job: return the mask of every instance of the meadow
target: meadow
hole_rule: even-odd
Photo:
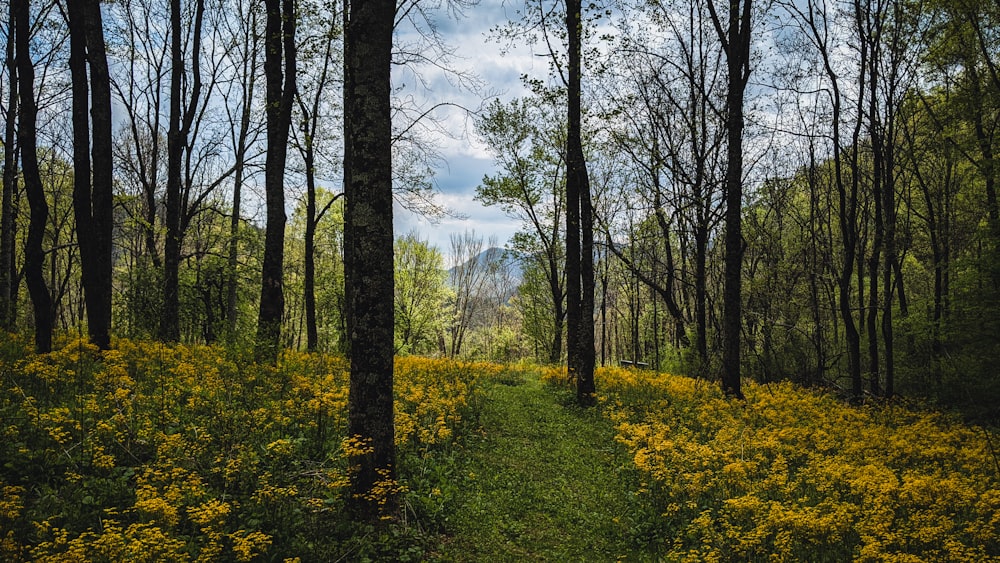
[[[615,439],[627,448],[640,479],[638,494],[645,498],[646,529],[642,531],[658,559],[673,561],[1000,561],[1000,467],[991,430],[966,425],[949,415],[929,409],[881,403],[853,406],[826,392],[801,388],[790,383],[745,385],[746,402],[726,399],[716,384],[693,378],[611,367],[597,373],[603,414],[615,425]],[[548,370],[547,378],[558,383],[563,377],[558,370]]]
[[[478,380],[497,375],[501,366],[410,357],[398,359],[396,438],[406,482],[385,484],[406,491],[406,518],[418,515],[422,521],[380,530],[357,527],[342,514],[347,481],[345,452],[353,446],[346,436],[347,366],[343,359],[325,355],[286,352],[276,367],[253,365],[249,356],[218,347],[173,345],[119,340],[103,356],[85,340],[69,340],[46,356],[27,353],[27,343],[8,336],[3,342],[0,457],[0,561],[236,561],[421,559],[425,529],[454,496],[444,475],[429,466],[434,455],[444,456],[468,426],[465,418],[475,415]]]
[[[400,482],[382,484],[403,494],[403,513],[381,526],[354,525],[345,515],[346,452],[356,446],[346,437],[347,365],[341,357],[287,351],[275,367],[254,365],[250,353],[221,348],[119,340],[103,355],[81,339],[64,339],[54,353],[35,356],[24,341],[8,335],[0,340],[0,561],[454,561],[499,560],[776,561],[1000,561],[1000,469],[990,432],[929,409],[880,404],[852,406],[827,393],[786,384],[746,385],[746,402],[727,400],[713,383],[681,376],[606,367],[598,372],[599,408],[587,412],[573,405],[563,370],[401,356],[395,365]]]

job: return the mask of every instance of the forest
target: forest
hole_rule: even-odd
[[[51,561],[497,560],[986,560],[1000,557],[1000,465],[992,434],[1000,418],[1000,165],[1000,0],[516,0],[497,11],[494,0],[12,0],[0,18],[3,179],[0,207],[0,464],[0,559]],[[441,249],[419,231],[395,232],[394,208],[436,221],[462,219],[438,185],[447,142],[483,147],[494,166],[464,188],[481,205],[501,211],[518,230],[508,241],[470,225]],[[497,62],[526,48],[541,64],[521,77],[521,96],[494,90],[483,63],[469,70],[449,34],[481,12],[503,13],[483,39]],[[552,456],[561,479],[537,489],[537,506],[559,506],[546,519],[517,502],[503,471],[548,484],[529,460]],[[577,489],[600,506],[558,496]],[[523,431],[537,451],[504,436]],[[544,421],[537,429],[515,423],[529,415]]]

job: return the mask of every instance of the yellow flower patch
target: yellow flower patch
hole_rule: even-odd
[[[725,398],[714,384],[690,378],[629,369],[607,368],[597,372],[604,413],[617,427],[616,440],[630,451],[635,468],[649,484],[640,493],[659,508],[663,530],[681,530],[664,536],[668,560],[713,560],[724,554],[737,560],[811,561],[816,560],[915,561],[919,560],[1000,561],[1000,479],[982,429],[968,427],[940,414],[911,411],[900,407],[851,407],[819,391],[799,388],[789,383],[745,386],[746,403]]]

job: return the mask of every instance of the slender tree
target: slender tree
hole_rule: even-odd
[[[13,331],[16,318],[13,307],[15,293],[14,250],[15,241],[14,201],[17,179],[16,129],[17,97],[17,70],[15,52],[15,14],[16,4],[12,1],[9,5],[5,63],[8,79],[8,97],[5,116],[5,128],[3,154],[2,200],[0,200],[0,327],[8,331]]]
[[[233,126],[230,131],[230,141],[234,156],[233,171],[233,186],[227,262],[226,301],[227,327],[231,334],[236,332],[238,319],[238,290],[239,282],[238,269],[239,263],[241,215],[243,185],[249,173],[250,151],[258,136],[260,129],[254,119],[254,103],[257,97],[260,43],[258,28],[259,4],[251,0],[244,4],[240,1],[234,3],[235,8],[246,14],[246,18],[226,19],[226,24],[233,26],[228,32],[234,39],[234,48],[227,53],[232,59],[233,75],[228,87],[222,93],[228,120]]]
[[[158,199],[163,188],[162,173],[164,158],[162,127],[164,96],[163,82],[169,73],[171,42],[167,41],[157,32],[162,6],[158,0],[124,0],[116,3],[115,17],[109,19],[109,33],[119,39],[123,45],[122,52],[112,54],[128,61],[128,65],[117,65],[118,72],[112,83],[119,105],[125,115],[125,142],[117,142],[119,181],[132,181],[141,191],[142,205],[136,213],[136,221],[143,236],[145,259],[158,271],[163,265],[158,245],[160,216]],[[159,294],[162,288],[149,288]],[[157,321],[153,319],[150,326]]]
[[[750,43],[752,0],[729,0],[727,17],[723,20],[718,13],[715,0],[709,0],[708,7],[726,58],[728,79],[726,103],[727,159],[725,186],[726,209],[724,219],[725,235],[723,306],[723,343],[722,386],[727,395],[742,398],[741,383],[741,355],[740,338],[742,327],[742,268],[744,249],[742,230],[744,101],[746,87],[750,74]]]
[[[179,273],[182,237],[181,217],[183,212],[182,192],[183,160],[202,89],[200,62],[201,35],[205,9],[204,0],[195,0],[195,14],[192,30],[190,97],[185,105],[182,89],[188,83],[183,46],[181,0],[170,0],[171,48],[171,64],[169,126],[167,137],[167,176],[165,210],[166,236],[164,251],[163,309],[160,332],[163,339],[176,342],[180,337],[180,318]]]
[[[394,513],[399,505],[394,485],[396,473],[393,417],[393,373],[394,305],[390,80],[393,23],[397,12],[395,0],[351,1],[347,8],[348,19],[345,28],[344,131],[344,180],[346,199],[345,226],[345,283],[347,326],[349,336],[350,374],[348,435],[361,443],[351,453],[351,505],[356,517],[363,520],[375,520],[384,512]],[[388,486],[375,488],[380,482]]]
[[[486,176],[476,191],[476,199],[488,206],[499,205],[509,217],[520,219],[525,226],[514,238],[512,244],[524,262],[538,262],[537,266],[544,274],[554,326],[548,360],[552,364],[560,363],[562,356],[566,293],[564,245],[561,230],[565,205],[565,179],[562,155],[553,153],[552,148],[565,143],[545,104],[526,100],[520,100],[505,104],[496,101],[490,105],[486,114],[477,124],[477,129],[497,159],[501,172],[495,176]]]
[[[19,98],[18,137],[22,167],[22,175],[30,208],[30,218],[25,249],[24,276],[33,307],[35,327],[35,348],[39,353],[50,352],[52,344],[53,316],[51,296],[44,277],[44,253],[43,244],[49,209],[46,200],[38,165],[36,133],[37,109],[34,86],[34,69],[30,52],[31,29],[29,20],[30,0],[14,0],[12,9],[15,19],[16,53]]]
[[[299,67],[299,84],[306,78],[309,82],[305,92],[296,91],[295,98],[299,111],[299,132],[293,131],[294,143],[302,159],[306,184],[306,209],[304,243],[304,297],[307,344],[307,350],[316,350],[318,346],[318,335],[315,287],[316,283],[315,244],[316,233],[319,223],[342,193],[333,196],[320,206],[317,201],[317,179],[320,172],[319,168],[324,146],[324,126],[329,117],[329,92],[338,76],[336,72],[337,54],[334,48],[339,38],[341,23],[336,2],[328,6],[328,11],[317,8],[302,16],[305,22],[307,17],[319,20],[302,39],[299,52],[303,59]]]
[[[452,266],[450,270],[449,282],[455,292],[453,318],[447,329],[450,337],[446,352],[452,358],[458,357],[477,312],[481,308],[485,291],[483,285],[486,281],[489,265],[486,261],[490,258],[490,254],[483,255],[483,238],[476,236],[475,231],[466,231],[462,234],[453,233],[450,237],[450,256]],[[488,252],[493,251],[496,241],[495,237],[490,237]]]
[[[265,193],[267,214],[260,303],[255,354],[259,361],[275,362],[277,358],[280,344],[281,321],[284,310],[283,278],[285,213],[284,176],[292,108],[296,87],[295,0],[266,0],[265,60],[264,67],[266,89],[267,150],[265,168]]]

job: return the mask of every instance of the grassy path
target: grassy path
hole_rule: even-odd
[[[487,400],[481,420],[483,435],[471,439],[459,465],[458,478],[463,480],[460,504],[449,518],[449,528],[453,535],[443,547],[440,561],[615,561],[622,557],[635,558],[630,552],[627,528],[630,494],[621,471],[623,462],[615,452],[610,424],[593,410],[585,411],[572,405],[569,394],[548,388],[534,377],[510,384],[496,384],[487,391]]]

